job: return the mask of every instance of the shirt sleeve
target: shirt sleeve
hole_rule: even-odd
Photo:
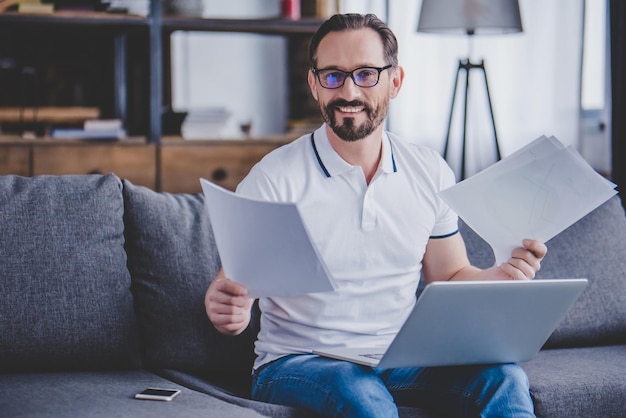
[[[275,202],[279,200],[276,190],[269,178],[258,164],[251,169],[249,173],[238,185],[236,189],[236,194],[249,198]]]
[[[453,235],[458,232],[458,216],[441,198],[438,193],[436,197],[437,203],[437,218],[430,237],[431,239],[444,238]],[[439,173],[438,192],[453,186],[456,182],[454,173],[443,158],[438,155]]]

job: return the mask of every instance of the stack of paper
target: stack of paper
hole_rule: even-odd
[[[200,179],[205,199],[205,207],[208,212],[221,261],[227,277],[247,287],[249,297],[267,297],[300,295],[308,293],[331,291],[336,287],[329,271],[311,239],[295,204],[270,202],[244,198],[204,179]]]
[[[479,173],[439,193],[443,200],[477,233],[492,246],[497,265],[509,260],[513,249],[522,245],[522,240],[526,238],[536,239],[545,242],[577,221],[616,194],[615,185],[595,172],[589,164],[571,147],[566,148],[555,138],[542,136],[525,147]]]
[[[215,139],[220,138],[227,121],[231,115],[227,109],[219,107],[214,108],[208,108],[190,109],[181,127],[181,134],[184,139]]]

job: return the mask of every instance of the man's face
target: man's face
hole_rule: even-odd
[[[309,82],[313,95],[318,101],[323,119],[338,137],[345,141],[355,141],[365,138],[379,128],[387,115],[390,98],[396,96],[398,86],[392,81],[395,68],[380,72],[379,83],[372,87],[357,87],[351,78],[347,77],[342,87],[334,89],[328,89],[321,86],[319,80],[311,71],[309,75]],[[329,33],[320,42],[317,53],[317,69],[337,69],[348,72],[361,67],[385,67],[387,63],[385,59],[382,42],[378,34],[373,29],[363,29]]]

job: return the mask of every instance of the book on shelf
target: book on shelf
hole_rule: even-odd
[[[104,10],[113,13],[123,13],[145,17],[148,16],[150,9],[150,4],[149,0],[100,0],[104,7]]]
[[[119,130],[123,128],[122,121],[119,119],[89,119],[84,121],[83,125],[83,129],[87,131],[112,130]]]
[[[0,0],[0,12],[11,10],[15,9],[18,13],[45,14],[50,14],[54,12],[54,4],[48,2],[44,3],[40,0]]]
[[[301,0],[301,11],[302,17],[312,17],[324,19],[328,18],[333,15],[340,12],[340,0]]]
[[[69,128],[57,128],[52,130],[51,131],[50,136],[54,139],[65,139],[88,140],[120,140],[127,137],[126,131],[122,128],[106,129],[91,129]]]
[[[91,139],[98,140],[118,140],[126,138],[127,134],[120,119],[88,119],[83,122],[83,128],[56,128],[51,131],[51,137],[54,139],[83,139],[87,140]]]
[[[18,13],[31,14],[52,14],[54,11],[54,4],[50,3],[43,3],[38,1],[26,0],[22,0],[18,3],[18,7],[17,9]]]

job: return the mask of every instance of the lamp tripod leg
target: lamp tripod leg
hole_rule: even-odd
[[[443,154],[443,158],[447,160],[451,130],[453,116],[456,98],[457,89],[458,85],[459,74],[462,68],[462,64],[459,60],[459,65],[456,72],[454,86],[451,101],[447,130]]]
[[[468,58],[468,67],[465,68],[466,73],[465,92],[464,102],[463,123],[462,149],[461,174],[461,179],[465,179],[466,175],[466,147],[467,125],[467,117],[468,101],[470,81],[470,71],[471,67]]]
[[[484,60],[483,60],[480,67],[482,70],[484,77],[485,84],[488,101],[491,118],[494,136],[495,145],[496,149],[496,153],[497,161],[501,160],[501,154],[497,134],[494,115],[488,82],[485,68],[484,64]]]

